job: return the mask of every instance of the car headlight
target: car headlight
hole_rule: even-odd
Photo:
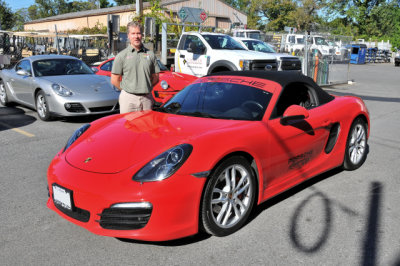
[[[239,66],[241,69],[242,70],[251,70],[251,65],[252,61],[250,60],[240,60],[239,62]]]
[[[192,145],[188,144],[181,144],[170,149],[161,154],[148,163],[135,174],[132,179],[138,182],[146,182],[159,181],[167,178],[174,174],[183,164],[189,156],[193,149]]]
[[[168,89],[169,85],[167,82],[168,81],[163,80],[160,82],[160,86],[163,87],[161,88],[165,90]]]
[[[61,96],[68,97],[73,95],[72,91],[58,84],[52,84],[52,88],[56,94],[60,95]]]
[[[90,124],[86,124],[77,129],[69,139],[67,143],[64,148],[63,152],[67,149],[83,134],[90,126]]]

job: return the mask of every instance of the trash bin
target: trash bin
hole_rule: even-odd
[[[352,44],[351,47],[351,58],[350,63],[353,64],[365,64],[365,60],[366,56],[367,46],[364,44]]]

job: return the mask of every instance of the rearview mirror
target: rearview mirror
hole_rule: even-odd
[[[290,105],[285,111],[282,118],[281,119],[281,123],[284,125],[289,124],[289,122],[293,122],[301,120],[303,120],[309,117],[309,115],[308,111],[304,107],[297,105]]]

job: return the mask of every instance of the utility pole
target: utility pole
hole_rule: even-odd
[[[136,0],[136,14],[138,17],[142,17],[143,13],[143,0]]]

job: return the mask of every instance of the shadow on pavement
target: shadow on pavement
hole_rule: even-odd
[[[9,129],[22,127],[33,123],[37,120],[36,118],[30,115],[27,115],[24,110],[17,107],[6,107],[0,106],[0,131],[9,130]]]

